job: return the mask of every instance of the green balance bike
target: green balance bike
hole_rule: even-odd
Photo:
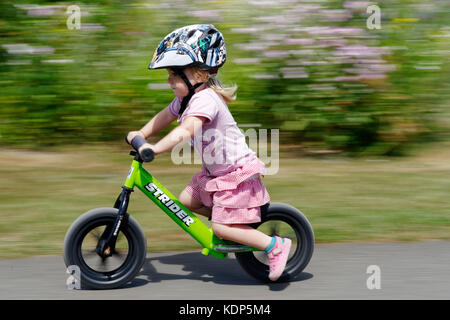
[[[141,165],[154,159],[152,149],[146,149],[146,155],[131,150],[130,155],[134,156],[128,175],[113,208],[107,207],[90,210],[78,217],[69,228],[64,239],[63,253],[66,266],[79,267],[81,288],[102,289],[109,289],[121,287],[134,279],[141,269],[146,259],[147,249],[146,236],[138,223],[127,211],[131,193],[136,186],[180,227],[194,238],[202,247],[202,254],[225,259],[229,253],[234,253],[237,261],[248,274],[261,281],[268,282],[269,267],[267,256],[263,251],[247,246],[224,240],[214,235],[213,231],[186,207],[147,171]],[[292,241],[292,246],[284,272],[277,282],[293,280],[308,264],[312,256],[314,247],[314,234],[308,219],[297,209],[284,203],[267,203],[261,207],[261,222],[250,225],[271,236],[289,237]]]

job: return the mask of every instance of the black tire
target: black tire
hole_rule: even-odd
[[[283,282],[292,280],[303,271],[308,264],[312,256],[314,249],[314,235],[312,227],[306,217],[297,209],[289,205],[281,203],[271,203],[261,207],[261,222],[251,225],[253,228],[258,229],[272,236],[277,235],[283,237],[289,237],[292,241],[292,245],[288,260],[284,272],[276,282]],[[270,282],[268,276],[269,272],[269,268],[265,252],[249,252],[235,253],[236,259],[244,270],[253,277],[264,282]],[[284,229],[280,231],[279,225]],[[267,225],[271,230],[266,230]]]
[[[120,287],[133,280],[142,267],[146,257],[146,239],[142,229],[134,218],[128,215],[121,225],[116,246],[116,250],[110,257],[103,259],[92,250],[85,247],[90,245],[90,249],[95,249],[98,236],[104,231],[101,230],[108,226],[112,226],[118,213],[118,209],[112,208],[97,208],[89,211],[80,216],[70,227],[65,236],[63,250],[64,259],[66,266],[74,265],[79,267],[81,275],[81,286],[93,289],[110,289]],[[111,262],[116,263],[117,266],[110,266]]]

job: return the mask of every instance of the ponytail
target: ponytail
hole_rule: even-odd
[[[236,95],[237,85],[229,86],[224,86],[221,81],[217,77],[217,73],[210,73],[197,67],[193,67],[193,72],[194,76],[198,82],[206,82],[208,87],[212,89],[223,98],[225,102],[230,103],[236,100]]]
[[[222,96],[224,100],[228,103],[230,103],[236,100],[236,95],[237,85],[235,85],[228,87],[224,86],[221,81],[217,79],[216,74],[209,74],[208,77],[207,85],[211,88],[217,93]]]

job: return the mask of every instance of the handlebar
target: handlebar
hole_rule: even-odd
[[[150,148],[144,148],[139,153],[141,157],[144,162],[149,162],[153,161],[154,157],[154,151]]]
[[[154,158],[154,151],[150,148],[144,148],[139,152],[140,147],[147,142],[142,136],[138,135],[133,138],[131,142],[131,146],[137,151],[141,158],[144,162],[151,162]],[[129,143],[127,138],[124,139]]]

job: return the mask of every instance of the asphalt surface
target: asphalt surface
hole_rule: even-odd
[[[355,244],[341,244],[317,245],[311,262],[301,275],[289,283],[273,284],[263,284],[247,275],[240,267],[232,255],[224,260],[204,256],[199,252],[150,253],[138,277],[123,288],[111,290],[69,290],[66,284],[68,276],[62,257],[49,256],[20,259],[0,259],[0,299],[74,300],[113,299],[191,300],[258,299],[266,300],[349,299],[450,299],[450,242],[440,242]],[[378,275],[380,281],[369,281],[369,286],[373,289],[368,289],[368,280]]]

